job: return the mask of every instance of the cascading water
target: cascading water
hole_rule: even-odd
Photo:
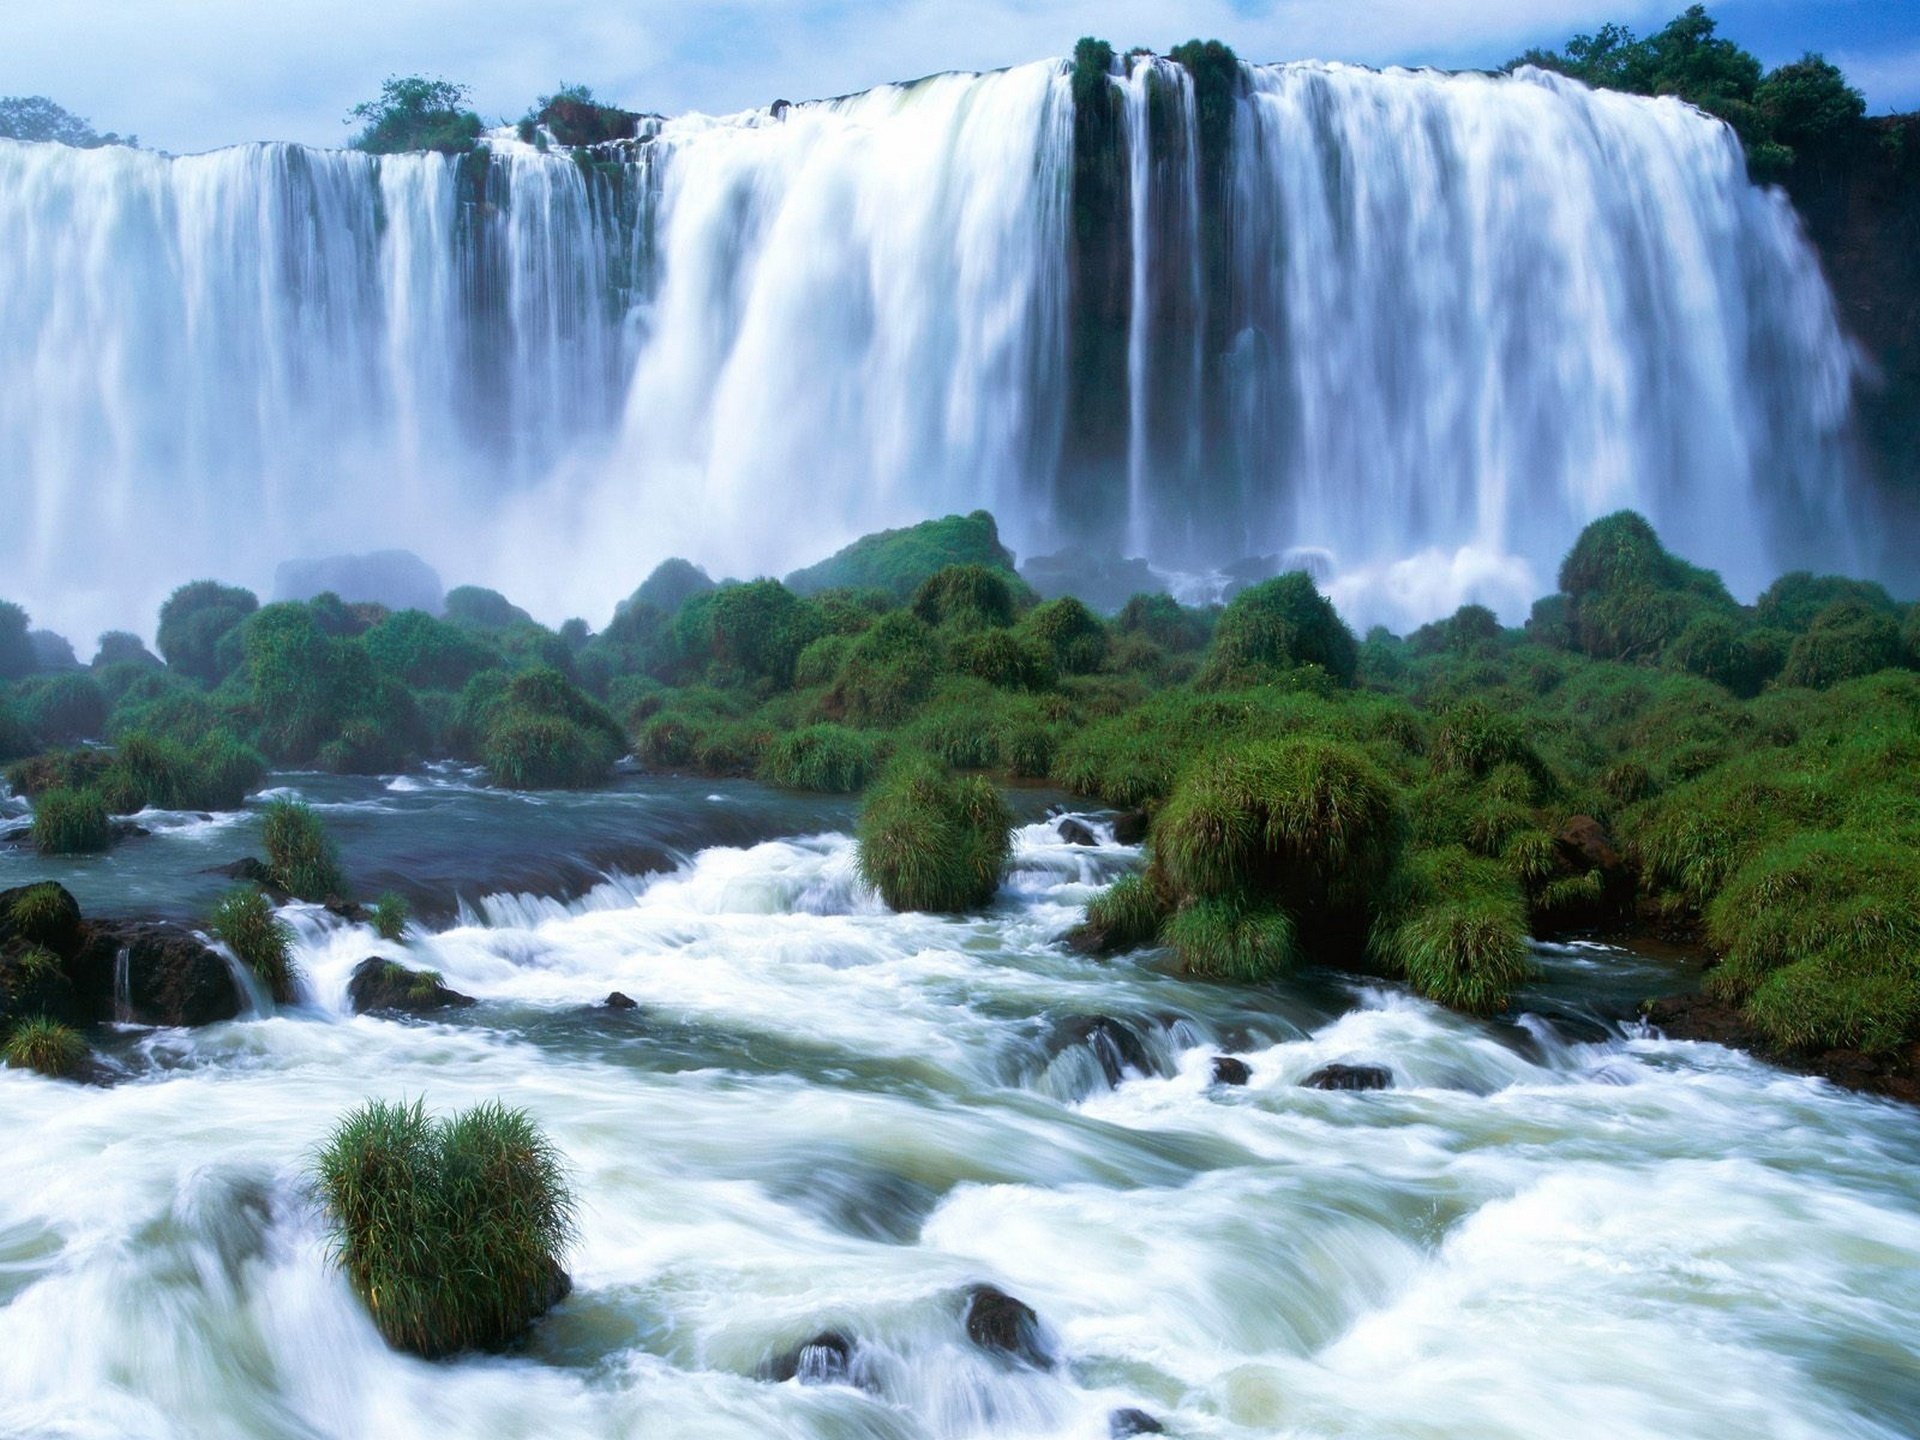
[[[7,590],[74,635],[143,621],[171,585],[203,573],[264,585],[279,558],[404,545],[458,580],[499,584],[545,617],[604,614],[657,559],[678,551],[734,573],[790,568],[864,531],[957,509],[992,508],[1022,554],[1073,545],[1130,550],[1182,571],[1298,548],[1327,550],[1338,593],[1356,618],[1419,619],[1475,595],[1513,610],[1542,590],[1580,522],[1624,504],[1645,510],[1681,549],[1749,593],[1783,565],[1869,566],[1845,446],[1853,365],[1815,261],[1784,198],[1750,186],[1732,133],[1679,103],[1595,93],[1536,71],[1498,78],[1306,64],[1241,68],[1218,153],[1184,68],[1144,59],[1114,73],[1121,192],[1110,222],[1076,231],[1076,105],[1061,65],[942,77],[779,112],[651,124],[641,142],[569,157],[498,136],[473,157],[384,157],[261,144],[187,158],[0,142],[0,529],[11,564]],[[1072,368],[1108,327],[1126,373],[1092,416]],[[1104,264],[1119,277],[1111,305],[1089,322],[1074,286]]]

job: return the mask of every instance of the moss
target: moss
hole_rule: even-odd
[[[568,1289],[561,1261],[574,1236],[574,1205],[559,1156],[525,1113],[489,1103],[451,1119],[429,1120],[419,1102],[410,1106],[375,1101],[345,1116],[319,1152],[315,1178],[334,1230],[334,1256],[390,1345],[433,1358],[472,1349],[498,1349],[513,1341]]]
[[[275,915],[268,899],[256,886],[244,885],[229,890],[216,905],[209,922],[209,933],[228,946],[278,1004],[289,1004],[297,1000],[297,971],[291,957],[293,930]]]
[[[90,1056],[89,1048],[79,1034],[69,1027],[43,1016],[35,1016],[14,1026],[4,1045],[5,1063],[11,1068],[28,1069],[49,1078],[60,1079],[76,1078],[86,1070]]]
[[[1012,816],[991,783],[979,777],[959,778],[923,756],[909,755],[897,760],[868,793],[856,829],[860,873],[894,909],[956,912],[980,908],[992,899],[1011,849]]]
[[[1436,1002],[1475,1013],[1494,1013],[1506,1007],[1513,989],[1530,974],[1525,901],[1516,879],[1500,864],[1475,857],[1456,847],[1415,851],[1403,868],[1375,920],[1369,938],[1369,950],[1378,963]]]
[[[1277,908],[1251,905],[1236,897],[1197,900],[1184,906],[1165,922],[1160,936],[1173,951],[1183,973],[1215,979],[1257,982],[1282,977],[1301,963],[1301,949],[1292,918]]]
[[[262,837],[269,871],[275,883],[295,897],[316,902],[347,898],[349,891],[339,865],[337,849],[316,812],[305,803],[289,799],[275,799],[263,811]]]
[[[112,844],[113,834],[106,804],[98,792],[91,790],[49,790],[34,801],[32,835],[35,846],[42,855],[74,855],[104,852]]]
[[[768,748],[760,766],[760,778],[767,783],[789,788],[826,793],[851,793],[863,788],[879,766],[879,747],[871,737],[835,724],[818,724],[778,738]]]
[[[966,516],[954,515],[898,530],[887,531],[863,537],[826,560],[786,577],[788,586],[803,596],[834,588],[873,588],[882,590],[905,603],[924,580],[949,565],[983,565],[1013,574],[1014,556],[1000,544],[994,517],[980,510]]]
[[[1242,591],[1224,610],[1215,629],[1211,653],[1195,685],[1204,689],[1236,688],[1269,678],[1271,671],[1318,665],[1339,684],[1351,684],[1357,670],[1358,648],[1351,632],[1305,572],[1292,572]]]

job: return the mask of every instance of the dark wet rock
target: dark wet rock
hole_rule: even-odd
[[[1335,1063],[1321,1067],[1300,1082],[1305,1087],[1331,1091],[1335,1090],[1358,1091],[1392,1089],[1392,1073],[1387,1067],[1376,1065]]]
[[[630,1011],[638,1008],[638,1003],[622,992],[616,990],[610,993],[602,1003],[603,1008],[616,1011]]]
[[[279,886],[266,864],[256,857],[248,856],[227,864],[208,868],[204,873],[220,875],[241,882],[255,885],[266,891],[277,900],[284,901],[291,898],[286,891]]]
[[[356,1014],[379,1012],[423,1014],[446,1008],[461,1008],[474,1005],[474,999],[444,986],[438,974],[432,971],[416,970],[382,957],[370,957],[357,965],[351,975],[348,992],[351,1007]]]
[[[1555,835],[1555,845],[1561,857],[1579,874],[1596,869],[1608,876],[1616,875],[1624,870],[1625,864],[1608,831],[1599,821],[1590,816],[1577,815],[1570,818]]]
[[[1251,1075],[1251,1068],[1246,1062],[1235,1057],[1221,1055],[1212,1058],[1212,1078],[1214,1083],[1229,1086],[1244,1086],[1249,1082]]]
[[[1114,1410],[1109,1417],[1109,1434],[1112,1440],[1123,1440],[1133,1436],[1164,1433],[1164,1425],[1144,1411],[1137,1408],[1128,1407]]]
[[[1052,1368],[1054,1361],[1043,1336],[1037,1315],[1029,1306],[991,1285],[977,1285],[969,1293],[965,1322],[966,1333],[972,1342],[984,1349],[1008,1355],[1042,1369]]]
[[[1098,836],[1091,828],[1078,818],[1070,816],[1059,821],[1057,828],[1058,836],[1066,843],[1079,846],[1095,846],[1099,844]]]
[[[1149,818],[1144,810],[1136,809],[1119,813],[1112,822],[1112,830],[1116,843],[1129,846],[1139,845],[1146,840],[1149,828]]]
[[[852,1384],[853,1342],[837,1331],[823,1331],[772,1361],[765,1372],[773,1381],[782,1382],[796,1379],[803,1384]]]
[[[1054,1054],[1084,1044],[1091,1049],[1109,1085],[1117,1085],[1129,1071],[1141,1075],[1157,1075],[1159,1069],[1142,1035],[1130,1023],[1108,1016],[1076,1016],[1060,1022],[1054,1034]]]
[[[0,949],[0,1035],[6,1031],[10,1017],[23,1019],[40,1015],[71,1025],[85,1023],[87,1018],[80,1011],[63,962],[42,949],[16,943]]]
[[[152,1026],[199,1026],[233,1019],[245,1008],[246,996],[228,961],[183,927],[168,923],[136,921],[83,921],[83,941],[67,968],[79,1008],[91,1021],[121,1020]],[[125,995],[117,997],[123,968]]]

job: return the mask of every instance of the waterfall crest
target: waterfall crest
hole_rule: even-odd
[[[1594,92],[1540,71],[1497,77],[1301,64],[1240,67],[1224,144],[1202,132],[1191,76],[1151,57],[1114,68],[1119,204],[1077,226],[1075,100],[1059,62],[919,82],[772,112],[666,120],[635,143],[571,155],[496,136],[471,157],[381,157],[266,143],[188,157],[0,142],[0,520],[12,596],[75,637],[150,619],[171,586],[204,573],[262,586],[281,558],[402,545],[425,555],[452,581],[498,584],[544,617],[603,616],[657,559],[680,552],[732,573],[782,572],[874,528],[986,506],[1022,555],[1085,544],[1195,573],[1250,555],[1320,551],[1351,617],[1409,623],[1476,597],[1517,615],[1586,519],[1624,505],[1644,510],[1679,549],[1748,594],[1784,566],[1863,569],[1870,536],[1846,444],[1854,363],[1814,257],[1785,198],[1751,186],[1731,132],[1682,104]],[[1073,374],[1089,324],[1123,365],[1092,419]],[[1096,310],[1075,298],[1098,259],[1115,281]]]

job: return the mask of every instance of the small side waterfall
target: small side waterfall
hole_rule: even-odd
[[[729,573],[784,572],[867,530],[984,505],[1023,555],[1069,546],[1127,551],[1187,573],[1296,548],[1328,553],[1334,589],[1355,619],[1418,620],[1473,596],[1515,611],[1542,590],[1580,523],[1621,505],[1645,510],[1680,549],[1748,593],[1789,565],[1871,570],[1876,538],[1846,451],[1853,363],[1816,262],[1784,197],[1752,186],[1731,131],[1677,102],[1598,93],[1541,72],[1449,75],[1311,63],[1240,67],[1204,105],[1183,65],[1138,56],[1112,73],[1113,124],[1084,129],[1062,64],[946,76],[784,110],[651,124],[640,141],[569,155],[495,135],[474,155],[383,157],[265,144],[188,157],[0,143],[0,532],[9,537],[10,593],[75,638],[146,620],[172,585],[204,573],[262,585],[287,556],[406,545],[459,581],[499,584],[546,618],[603,617],[657,559],[682,552]],[[1113,176],[1097,212],[1075,209],[1089,158]]]
[[[113,993],[113,1021],[119,1024],[128,1024],[133,1022],[132,1006],[130,992],[130,948],[123,946],[117,951],[114,970]]]

